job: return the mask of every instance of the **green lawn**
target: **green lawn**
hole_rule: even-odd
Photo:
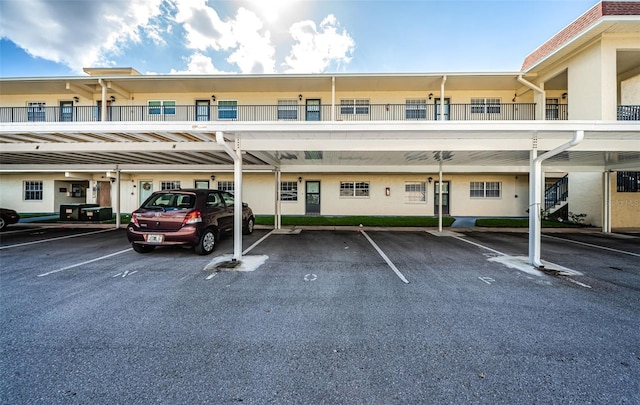
[[[361,225],[366,226],[395,227],[438,227],[438,218],[427,216],[288,216],[282,216],[281,222],[283,226],[357,226]],[[274,225],[274,215],[256,215],[256,224],[263,225]],[[455,220],[450,217],[443,217],[443,226],[450,226]]]

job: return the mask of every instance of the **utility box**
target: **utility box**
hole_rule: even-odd
[[[60,205],[60,221],[77,221],[81,220],[80,215],[80,210],[84,208],[98,207],[100,205],[96,204],[79,203],[67,204]]]
[[[87,221],[107,221],[112,219],[112,207],[90,207],[88,208],[82,208],[80,211],[80,220]]]

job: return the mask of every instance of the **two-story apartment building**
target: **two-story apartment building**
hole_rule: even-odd
[[[603,2],[599,3],[527,57],[520,71],[459,73],[260,75],[143,75],[132,68],[86,68],[84,77],[0,78],[0,205],[24,212],[57,212],[61,204],[92,202],[131,213],[152,191],[167,188],[209,187],[239,192],[257,214],[348,215],[400,215],[525,216],[532,210],[565,217],[568,211],[587,214],[585,222],[604,227],[640,227],[640,2]],[[565,144],[580,133],[574,144],[541,162],[543,177],[535,177],[534,158]],[[534,201],[532,189],[546,188],[542,201]],[[233,157],[241,157],[241,169]]]

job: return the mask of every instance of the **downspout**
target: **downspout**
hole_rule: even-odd
[[[106,101],[107,93],[107,86],[101,78],[97,79],[101,87],[101,121],[107,121],[107,105]]]
[[[236,138],[236,150],[234,150],[225,142],[223,132],[217,130],[216,135],[216,141],[234,161],[234,180],[235,184],[234,199],[234,227],[233,231],[234,237],[234,252],[232,261],[240,261],[242,258],[242,218],[243,214],[242,193],[242,159],[239,145]]]
[[[546,120],[546,115],[544,112],[546,109],[546,94],[545,90],[524,79],[521,73],[517,78],[517,81],[529,88],[540,93],[542,97],[540,115],[542,120]]]
[[[445,83],[447,79],[447,78],[446,74],[442,79],[441,83],[440,96],[440,120],[443,121],[445,120],[445,112],[444,99],[445,87]]]
[[[116,165],[116,181],[117,185],[116,190],[116,229],[119,229],[121,224],[121,171]]]
[[[332,76],[332,91],[331,110],[331,121],[335,121],[335,76]]]
[[[577,130],[570,141],[552,150],[532,159],[530,170],[530,194],[529,217],[529,263],[537,268],[541,268],[545,267],[541,264],[540,257],[541,223],[541,212],[542,194],[540,185],[542,180],[542,162],[547,159],[557,155],[578,144],[584,139],[584,130]]]

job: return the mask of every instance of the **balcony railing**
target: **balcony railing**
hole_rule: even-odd
[[[617,120],[628,121],[640,121],[640,105],[619,105],[617,108]]]
[[[107,107],[107,121],[127,122],[152,121],[241,121],[246,122],[275,121],[438,121],[441,117],[439,104],[377,104],[357,105],[272,105],[202,106],[190,105],[164,106],[128,105]],[[0,107],[0,122],[101,122],[101,108],[94,106],[84,106],[52,107],[40,106],[38,107]],[[444,120],[472,121],[503,120],[535,120],[535,103],[510,103],[506,104],[445,104],[444,113]]]

